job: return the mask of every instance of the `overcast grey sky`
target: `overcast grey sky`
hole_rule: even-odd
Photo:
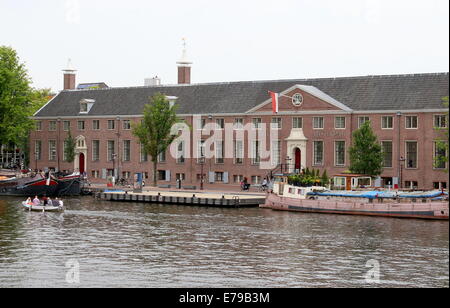
[[[0,0],[0,45],[12,46],[26,64],[36,88],[50,87],[55,91],[62,89],[62,71],[69,57],[78,71],[76,83],[104,81],[111,86],[141,86],[145,77],[161,76],[163,84],[173,84],[177,82],[176,62],[181,56],[183,37],[187,38],[189,58],[193,61],[192,83],[279,79],[440,72],[449,71],[449,0],[229,0],[225,1],[201,0],[120,1],[112,0]]]

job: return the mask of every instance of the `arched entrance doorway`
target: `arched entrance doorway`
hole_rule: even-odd
[[[83,174],[85,171],[85,157],[84,153],[80,153],[79,158],[79,170],[80,174]]]
[[[301,150],[298,148],[296,148],[294,152],[295,162],[295,167],[294,167],[297,172],[302,171],[300,170],[301,168]]]
[[[87,147],[86,140],[84,136],[78,136],[76,139],[75,155],[74,166],[74,172],[78,172],[81,174],[87,171]]]

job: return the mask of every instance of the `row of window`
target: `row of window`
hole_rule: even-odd
[[[381,116],[381,129],[394,129],[394,116]],[[405,116],[405,129],[418,129],[418,116]],[[434,115],[434,127],[439,128],[447,128],[447,117],[444,115]],[[346,116],[336,116],[334,122],[334,129],[346,129]],[[324,117],[313,117],[313,129],[323,129],[325,125],[324,121]],[[282,117],[274,117],[271,121],[271,129],[282,129]],[[303,117],[292,117],[292,128],[303,128]],[[244,129],[244,118],[235,118],[234,127],[236,129]],[[224,129],[225,125],[225,118],[218,118],[215,122],[215,129]],[[253,128],[262,128],[262,118],[253,118],[252,120]],[[86,128],[86,120],[79,120],[77,123],[77,129],[83,132]],[[107,120],[107,130],[116,130],[116,120]],[[122,130],[131,130],[131,120],[122,120]],[[92,130],[101,130],[100,120],[92,120]],[[358,127],[370,120],[370,117],[362,116],[358,118]],[[49,131],[57,131],[57,121],[49,121]],[[198,129],[204,129],[206,125],[206,118],[199,118]],[[70,121],[63,121],[63,131],[69,131],[71,123]],[[36,121],[36,131],[42,131],[42,121]]]
[[[418,141],[405,141],[405,148],[404,167],[414,169],[418,168]],[[334,141],[334,164],[337,168],[346,166],[346,141]],[[383,164],[384,168],[393,168],[393,141],[381,141],[383,156]],[[324,141],[313,141],[313,166],[324,166]],[[241,140],[234,140],[234,164],[244,164],[244,142]],[[272,148],[271,159],[272,165],[277,165],[281,163],[281,141],[273,141]],[[252,146],[252,164],[259,164],[261,161],[261,143],[258,141],[253,141]],[[131,140],[122,140],[122,161],[127,162],[131,161]],[[218,164],[224,164],[224,146],[223,141],[216,141],[215,146],[216,151],[215,162]],[[107,161],[113,161],[117,159],[116,150],[116,142],[113,140],[107,140]],[[49,140],[48,145],[49,161],[56,161],[57,157],[57,149],[56,140]],[[100,140],[92,140],[92,161],[100,161]],[[180,164],[185,162],[185,149],[184,142],[179,142],[177,146],[177,154],[176,161]],[[42,141],[36,139],[35,144],[35,160],[42,160]],[[447,156],[445,150],[435,144],[434,149],[433,158]],[[205,141],[200,141],[198,145],[198,157],[205,157]],[[140,162],[148,162],[148,157],[141,144],[140,151]],[[435,166],[436,169],[445,169],[446,165],[445,161],[439,160]],[[166,153],[161,153],[158,158],[159,162],[166,162]],[[84,140],[79,140],[77,147],[84,147]],[[66,144],[64,143],[63,155],[63,160],[66,161],[65,150]]]
[[[381,129],[394,129],[394,116],[381,116]],[[405,129],[418,129],[418,116],[405,116]],[[447,117],[444,115],[434,115],[434,126],[437,128],[447,128]],[[334,129],[346,129],[346,116],[336,116],[334,120]],[[318,116],[313,118],[313,129],[323,129],[325,125],[324,117]],[[271,120],[271,129],[282,129],[282,117],[273,117]],[[303,128],[303,117],[292,117],[292,128]],[[244,129],[244,118],[235,118],[234,125],[234,129]],[[215,120],[215,129],[224,129],[225,125],[225,121],[222,117]],[[253,128],[261,128],[262,122],[262,118],[253,118],[252,120]],[[366,122],[370,121],[370,117],[366,116],[358,117],[358,128]],[[206,119],[200,117],[198,124],[198,129],[204,129],[206,125]]]
[[[80,132],[86,130],[86,120],[78,120],[77,123],[77,128]],[[122,130],[131,130],[132,126],[131,125],[131,120],[122,120]],[[116,120],[107,120],[107,130],[116,130]],[[101,128],[100,120],[92,120],[92,130],[100,130]],[[49,125],[48,130],[51,131],[57,131],[57,121],[49,121]],[[63,129],[65,131],[69,131],[71,128],[71,121],[62,121]],[[36,131],[42,131],[42,121],[36,121],[35,125]]]

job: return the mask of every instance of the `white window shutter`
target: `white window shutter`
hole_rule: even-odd
[[[229,174],[228,172],[224,172],[223,178],[223,182],[226,184],[230,183],[229,182]]]
[[[209,172],[209,183],[214,183],[215,181],[215,173],[213,172]]]
[[[168,182],[172,181],[171,180],[171,174],[170,170],[166,170],[166,179],[164,179]]]

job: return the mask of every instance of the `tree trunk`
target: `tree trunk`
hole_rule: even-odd
[[[157,187],[157,160],[156,160],[154,161],[153,162],[153,187]]]

